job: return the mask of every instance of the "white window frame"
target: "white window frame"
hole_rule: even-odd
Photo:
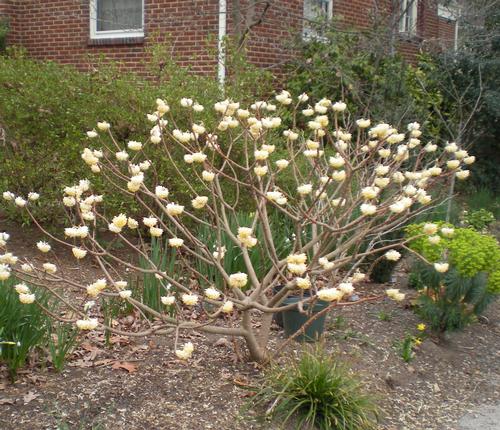
[[[400,14],[399,19],[399,33],[404,35],[413,36],[417,34],[418,12],[418,0],[400,0],[400,4],[398,12]]]
[[[313,39],[320,40],[324,40],[324,38],[315,30],[308,26],[308,22],[305,18],[305,14],[306,0],[303,0],[303,11],[304,21],[302,33],[304,40],[309,40]],[[327,5],[327,11],[326,20],[331,21],[333,17],[333,0],[324,0]]]
[[[144,37],[144,25],[145,9],[144,0],[142,0],[142,28],[138,29],[123,29],[119,30],[97,31],[97,2],[100,0],[90,0],[90,39],[110,39],[129,38]]]
[[[452,21],[456,21],[459,13],[457,8],[453,6],[444,6],[440,4],[439,6],[438,4],[438,16],[441,18],[446,19]]]

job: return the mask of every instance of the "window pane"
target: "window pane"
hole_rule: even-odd
[[[304,0],[304,16],[306,19],[314,21],[320,18],[327,17],[328,15],[329,0]]]
[[[142,8],[142,0],[97,0],[97,27],[96,25],[97,31],[124,30],[133,30],[142,29],[143,25],[143,21],[142,17],[143,13]]]

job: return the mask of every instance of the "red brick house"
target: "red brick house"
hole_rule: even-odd
[[[310,37],[309,23],[321,16],[334,17],[347,26],[364,28],[374,25],[374,20],[382,18],[394,26],[396,48],[410,60],[421,47],[430,44],[453,44],[456,36],[455,21],[452,14],[438,6],[435,0],[167,0],[0,0],[0,18],[8,19],[10,28],[7,42],[11,45],[21,45],[34,58],[51,60],[85,69],[91,64],[88,54],[104,54],[111,59],[120,60],[126,69],[143,71],[142,61],[147,59],[147,48],[168,35],[175,58],[182,65],[190,65],[195,72],[212,73],[218,69],[219,79],[224,77],[222,41],[226,35],[245,40],[245,45],[250,61],[264,67],[277,69],[293,55],[287,44],[290,38],[301,34]]]

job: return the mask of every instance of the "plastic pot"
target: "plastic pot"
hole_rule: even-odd
[[[283,316],[283,312],[277,312],[273,314],[273,320],[279,327],[284,328]],[[276,294],[281,291],[284,287],[284,285],[278,285],[273,288],[273,295]],[[309,290],[305,290],[303,293],[306,297],[310,295],[310,294]]]
[[[326,308],[329,304],[323,301],[316,301],[311,313],[308,310],[308,304],[303,305],[306,313],[300,313],[297,308],[289,310],[283,312],[283,322],[285,334],[288,338],[294,334],[315,314]],[[306,328],[303,333],[297,336],[294,340],[301,342],[313,342],[318,340],[324,331],[324,326],[326,317],[326,313],[315,319],[311,324],[309,324]],[[288,305],[296,303],[302,299],[299,297],[288,297],[283,301],[282,305]]]

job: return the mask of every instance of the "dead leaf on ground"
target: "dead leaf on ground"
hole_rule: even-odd
[[[127,370],[128,373],[132,373],[137,371],[137,368],[138,366],[134,364],[129,362],[125,362],[117,361],[112,366],[113,369],[122,369]]]
[[[0,405],[12,405],[16,402],[15,401],[14,399],[6,398],[0,398]]]
[[[35,391],[31,391],[29,392],[23,396],[24,403],[25,405],[29,403],[33,400],[40,396],[41,395],[34,392]]]

